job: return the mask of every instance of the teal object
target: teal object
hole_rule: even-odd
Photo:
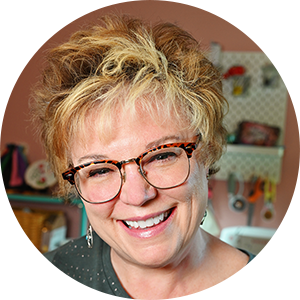
[[[36,202],[40,203],[57,204],[65,205],[62,199],[44,195],[16,194],[7,194],[9,200],[12,201]],[[84,236],[86,234],[87,224],[87,216],[85,208],[80,199],[74,199],[76,200],[72,200],[72,204],[75,204],[81,211],[81,221],[80,232],[80,236]]]

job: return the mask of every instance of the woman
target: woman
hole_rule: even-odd
[[[59,180],[60,194],[69,197],[76,190],[84,203],[90,224],[87,236],[71,242],[45,256],[58,268],[78,281],[105,293],[127,298],[173,298],[198,292],[225,280],[243,267],[252,259],[252,255],[233,248],[202,230],[199,226],[204,220],[207,203],[207,182],[209,175],[216,171],[215,164],[221,156],[224,146],[225,131],[222,122],[227,103],[222,95],[221,76],[200,50],[196,41],[186,32],[172,24],[158,24],[152,27],[142,21],[123,16],[106,16],[101,19],[101,25],[96,25],[73,35],[68,42],[50,51],[48,58],[48,65],[43,74],[43,79],[36,91],[33,112],[41,124],[41,133],[47,152],[48,158]]]

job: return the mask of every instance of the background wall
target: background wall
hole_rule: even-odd
[[[45,156],[39,143],[33,135],[34,130],[28,121],[28,101],[31,88],[35,83],[40,72],[43,53],[46,49],[66,40],[72,32],[78,29],[82,24],[94,21],[104,13],[113,12],[127,13],[153,21],[164,20],[177,23],[190,32],[207,48],[212,40],[220,43],[225,51],[288,51],[288,1],[258,0],[219,0],[205,1],[183,0],[153,0],[149,1],[127,0],[91,0],[87,1],[71,0],[48,0],[42,1],[32,0],[20,1],[1,1],[0,22],[0,34],[1,38],[0,57],[1,70],[0,75],[1,94],[0,107],[0,150],[9,142],[26,143],[29,149],[29,158],[32,162]],[[299,153],[300,143],[299,129],[293,103],[287,92],[288,100],[285,139],[284,143],[286,147],[283,163],[281,183],[277,186],[276,217],[272,221],[267,223],[261,220],[259,212],[262,201],[257,206],[252,225],[288,229],[288,209],[293,198],[299,171],[300,161]],[[246,213],[236,213],[229,210],[227,203],[227,187],[224,181],[212,181],[214,194],[213,201],[217,217],[221,227],[246,224]]]

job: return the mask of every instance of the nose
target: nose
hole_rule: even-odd
[[[119,195],[119,200],[128,205],[137,206],[142,206],[149,201],[154,199],[157,195],[157,189],[148,184],[139,171],[139,167],[134,163],[129,163],[122,166],[123,183],[122,188]]]

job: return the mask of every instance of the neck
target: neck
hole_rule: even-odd
[[[112,263],[117,274],[123,286],[129,295],[134,298],[145,299],[160,299],[173,298],[183,296],[200,291],[199,282],[199,278],[203,275],[201,271],[201,266],[206,255],[206,250],[207,238],[204,232],[199,229],[189,247],[185,249],[171,261],[160,267],[153,268],[136,264],[124,259],[113,250],[111,252]]]

